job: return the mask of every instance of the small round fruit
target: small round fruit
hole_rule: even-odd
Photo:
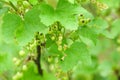
[[[64,44],[63,48],[65,51],[68,47],[66,44]]]
[[[20,60],[17,60],[15,63],[16,67],[17,66],[20,64]]]
[[[63,36],[59,36],[59,37],[60,42],[63,38]]]
[[[23,1],[23,5],[26,9],[27,8],[31,5],[26,1]]]
[[[17,75],[18,80],[19,79],[23,76],[23,73],[21,72],[17,72],[16,77]]]
[[[19,53],[20,56],[24,56],[25,55],[25,51],[21,50]]]
[[[15,56],[13,59],[14,64],[17,60],[18,60]]]
[[[61,51],[62,51],[62,46],[60,46],[62,45],[58,46],[58,50]]]
[[[17,76],[15,74],[12,78],[12,80],[17,80]]]
[[[53,36],[50,38],[53,40],[55,40],[55,37]]]
[[[23,65],[22,68],[23,71],[26,71],[27,69],[27,65]]]
[[[57,41],[56,43],[57,45],[61,45],[62,43],[62,41]]]

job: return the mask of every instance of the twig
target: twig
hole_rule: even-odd
[[[38,73],[41,75],[43,75],[43,71],[41,67],[41,45],[38,43],[36,47],[37,52],[37,56],[35,60],[34,60],[36,64],[38,69]],[[39,40],[38,36],[37,34],[36,38],[37,42]],[[38,34],[39,34],[39,33],[38,32]]]

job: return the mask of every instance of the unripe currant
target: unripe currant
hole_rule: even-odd
[[[59,52],[60,51],[62,51],[62,46],[60,44],[58,47]]]
[[[61,42],[63,41],[60,40],[56,41],[57,46],[58,45],[61,45],[63,43]]]
[[[63,48],[65,51],[68,47],[66,44],[64,44]]]
[[[51,40],[55,40],[55,36],[53,36],[52,35]]]
[[[78,19],[78,20],[83,19],[84,19],[84,18],[83,14],[79,14]]]
[[[17,80],[18,79],[16,75],[15,74],[12,78],[12,80]]]
[[[25,51],[24,50],[20,50],[19,54],[20,56],[24,56],[25,55]]]
[[[83,17],[83,14],[78,15],[81,17]]]
[[[85,25],[86,24],[86,20],[84,19],[80,19],[79,21],[79,25]]]
[[[23,5],[26,9],[27,8],[31,5],[26,1],[23,1]]]
[[[20,6],[24,3],[20,0],[18,2],[17,0],[17,5]]]
[[[19,72],[17,72],[12,78],[12,80],[19,80],[23,75],[23,73]]]
[[[52,62],[52,58],[50,57],[48,57],[48,62]]]
[[[23,65],[22,68],[23,71],[26,71],[27,69],[27,65]]]
[[[17,72],[16,77],[17,75],[18,80],[19,79],[23,76],[23,73],[21,72]]]
[[[15,56],[13,59],[14,64],[17,60],[18,60]]]
[[[14,63],[16,66],[20,65],[20,60],[19,59]]]
[[[63,38],[63,36],[61,35],[57,38],[61,41]]]
[[[89,18],[87,19],[86,20],[87,23],[91,21],[91,19]]]

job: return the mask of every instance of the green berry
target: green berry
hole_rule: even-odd
[[[52,58],[50,57],[48,57],[48,62],[52,62]]]
[[[17,0],[17,5],[20,6],[24,3],[20,0],[18,2]]]
[[[17,76],[15,74],[12,78],[12,80],[17,80]]]
[[[31,5],[26,1],[23,1],[23,5],[26,9],[27,8]]]
[[[20,60],[19,59],[14,63],[16,66],[20,65]]]
[[[57,45],[61,45],[62,43],[62,41],[57,41],[57,43],[56,41]]]
[[[58,50],[61,51],[62,51],[62,46],[60,46],[62,45],[58,46]]]
[[[16,77],[17,75],[18,80],[19,79],[23,76],[23,73],[21,72],[17,72]]]
[[[63,38],[62,36],[59,36],[59,37],[60,42]]]
[[[15,56],[13,59],[14,64],[17,60],[18,60]]]
[[[23,65],[22,68],[23,71],[26,71],[27,69],[27,65]]]
[[[64,44],[63,48],[65,51],[68,47],[66,44]]]
[[[55,37],[53,36],[50,38],[53,40],[55,40]]]
[[[24,56],[25,55],[25,51],[21,50],[19,53],[20,56]]]

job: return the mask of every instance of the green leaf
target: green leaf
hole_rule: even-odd
[[[24,19],[25,17],[24,24],[17,30],[16,35],[16,37],[18,41],[20,44],[20,45],[24,45],[33,39],[34,37],[35,32],[40,32],[46,34],[48,30],[48,27],[47,27],[40,22],[39,13],[41,12],[37,9],[33,9],[31,10],[26,13]]]
[[[86,65],[92,64],[91,63],[91,59],[87,49],[84,43],[79,42],[75,42],[69,47],[71,48],[68,48],[65,52],[66,56],[64,60],[60,62],[60,65],[63,71],[67,71],[71,69],[76,65],[79,63],[77,62],[80,62]]]
[[[56,18],[54,9],[50,6],[46,4],[42,4],[38,7],[40,7],[41,15],[40,13],[41,22],[47,26],[51,25],[52,24],[56,21],[55,16]]]
[[[15,34],[16,30],[20,27],[22,22],[21,18],[17,15],[16,14],[12,14],[8,13],[9,14],[5,14],[5,16],[3,18],[2,31],[3,36],[4,40],[8,43],[13,42],[15,38]]]
[[[55,76],[54,75],[50,73],[44,72],[43,80],[57,80]]]
[[[92,40],[92,41],[95,45],[97,41],[97,37],[98,37],[96,33],[92,28],[83,27],[79,29],[79,35],[82,41],[83,41],[84,43],[84,38],[90,39],[88,40]],[[81,37],[85,37],[83,38]],[[85,43],[87,43],[86,41]]]
[[[0,73],[6,72],[10,72],[11,74],[10,75],[12,74],[13,68],[12,70],[13,66],[12,59],[12,55],[8,53],[3,53],[1,54],[0,52]]]
[[[42,33],[46,33],[44,34],[48,33],[45,31],[49,28],[47,27],[41,23],[39,16],[40,12],[40,10],[35,8],[36,9],[32,9],[26,13],[24,19],[25,17],[25,26],[30,28],[28,29],[32,31],[30,32],[34,32],[38,31]]]

